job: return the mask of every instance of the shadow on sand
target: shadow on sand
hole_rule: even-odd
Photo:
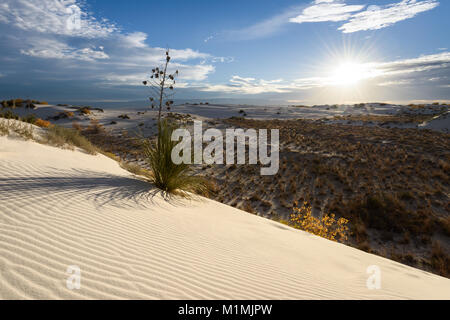
[[[153,206],[157,204],[154,200],[157,196],[172,205],[180,205],[183,201],[182,197],[172,196],[156,188],[149,182],[141,178],[100,173],[100,172],[85,170],[73,170],[63,171],[59,170],[51,172],[42,172],[42,176],[0,177],[0,201],[5,201],[17,199],[36,198],[36,194],[41,199],[60,199],[67,202],[93,200],[95,205],[101,207],[108,205],[119,207],[140,207],[145,208],[150,204]]]

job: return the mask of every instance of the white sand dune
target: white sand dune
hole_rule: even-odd
[[[443,118],[448,112],[448,105],[425,105],[420,108],[400,105],[371,103],[360,105],[319,105],[311,107],[281,106],[224,105],[219,104],[201,105],[195,105],[187,104],[174,106],[173,111],[177,113],[187,114],[198,120],[226,119],[232,117],[241,117],[245,114],[246,119],[266,120],[279,119],[283,120],[294,119],[308,119],[312,120],[327,119],[326,123],[332,123],[349,124],[347,120],[335,120],[335,116],[376,115],[380,116],[387,115],[436,115],[437,118],[421,125],[414,123],[403,123],[399,124],[389,123],[386,127],[428,129],[448,133],[450,129],[449,118]],[[105,109],[103,113],[94,109],[90,115],[82,115],[71,106],[37,105],[36,109],[19,108],[11,109],[6,109],[22,117],[32,114],[44,120],[49,119],[60,126],[72,127],[74,122],[84,126],[89,125],[92,119],[96,119],[109,130],[117,134],[125,130],[134,133],[150,136],[156,133],[156,123],[157,111],[147,108],[118,108]],[[70,111],[74,113],[73,117],[58,120],[50,119],[65,111]],[[378,124],[352,120],[351,125],[366,126],[378,126]],[[118,117],[122,115],[128,115],[126,119]]]
[[[7,299],[303,299],[450,299],[450,280],[299,231],[210,200],[192,201],[166,201],[146,184],[120,168],[116,162],[101,155],[91,156],[78,151],[65,150],[12,138],[0,137],[0,299]],[[67,268],[70,264],[81,267],[81,288],[72,290],[66,288]],[[376,264],[381,270],[381,290],[368,290],[366,268]]]

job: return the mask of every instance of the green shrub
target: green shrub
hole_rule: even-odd
[[[180,195],[184,197],[189,197],[187,192],[191,192],[204,195],[208,194],[211,185],[203,177],[191,176],[190,164],[174,164],[171,158],[172,151],[177,142],[171,140],[172,133],[177,128],[166,120],[163,120],[158,124],[159,134],[155,143],[153,143],[148,140],[144,140],[143,145],[143,151],[147,162],[150,166],[152,173],[151,182],[158,188],[168,193]]]

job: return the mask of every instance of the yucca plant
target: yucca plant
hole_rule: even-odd
[[[174,103],[174,101],[170,99],[174,94],[173,92],[176,81],[175,80],[179,73],[178,70],[171,74],[168,72],[168,68],[171,58],[169,54],[171,50],[167,49],[165,53],[165,61],[164,65],[160,67],[156,67],[152,69],[152,74],[148,80],[143,81],[143,84],[149,88],[151,93],[149,99],[151,103],[151,109],[158,107],[158,123],[161,119],[162,112],[164,105],[169,111]],[[167,90],[169,90],[169,94],[168,95]]]
[[[150,179],[155,186],[168,194],[174,194],[189,198],[189,193],[194,193],[203,195],[207,195],[210,185],[207,180],[202,177],[192,175],[191,169],[189,164],[175,164],[171,157],[173,149],[177,143],[171,139],[173,131],[177,128],[174,124],[169,122],[166,118],[158,122],[158,137],[154,143],[147,139],[143,141],[143,149],[145,156],[147,162],[151,168],[153,173]]]
[[[153,142],[148,139],[143,139],[143,151],[147,162],[152,170],[151,182],[158,188],[169,194],[177,194],[188,198],[193,193],[207,195],[211,185],[204,178],[192,175],[191,169],[189,164],[175,164],[171,159],[172,151],[177,143],[171,139],[173,131],[177,128],[175,125],[162,117],[163,105],[170,111],[174,101],[169,99],[172,97],[175,84],[175,79],[178,75],[178,70],[171,74],[168,71],[168,66],[171,60],[169,53],[169,48],[165,53],[164,65],[160,67],[156,67],[152,69],[152,73],[149,80],[143,81],[143,84],[151,89],[152,96],[148,99],[150,99],[152,109],[158,106],[158,117],[157,119],[158,131],[156,142]],[[169,90],[170,94],[166,94],[167,90]]]

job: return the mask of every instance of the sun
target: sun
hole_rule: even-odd
[[[367,71],[364,65],[360,63],[356,62],[347,62],[349,61],[341,63],[334,69],[330,78],[332,84],[338,86],[354,86],[358,84],[361,80],[367,77]]]

